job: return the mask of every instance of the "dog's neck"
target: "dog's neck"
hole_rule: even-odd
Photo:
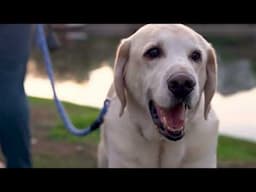
[[[130,119],[136,126],[137,132],[145,139],[149,141],[155,140],[159,140],[160,136],[157,129],[152,120],[150,116],[149,111],[137,103],[131,96],[127,96],[127,108],[126,112],[127,112]]]

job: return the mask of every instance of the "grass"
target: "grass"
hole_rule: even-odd
[[[55,146],[57,153],[50,145],[48,149],[52,152],[44,151],[39,147],[37,151],[35,151],[34,156],[35,167],[96,167],[96,151],[99,140],[99,129],[86,137],[76,137],[67,132],[62,123],[58,117],[53,101],[49,100],[30,97],[31,109],[37,109],[51,111],[56,114],[55,121],[53,117],[52,127],[44,128],[47,133],[46,134],[45,142],[48,142]],[[245,166],[255,164],[256,160],[256,143],[249,142],[224,136],[219,136],[218,153],[218,161],[221,166]],[[93,108],[80,106],[64,102],[63,103],[73,122],[77,127],[86,127],[95,119],[98,113],[98,110]],[[62,149],[64,145],[77,146],[84,146],[84,152],[79,152],[73,149],[76,147],[70,147],[70,151],[73,151],[72,154],[66,151],[61,153],[57,151]],[[41,123],[44,121],[49,121],[49,119],[42,119]],[[86,151],[89,147],[91,150]],[[33,129],[37,129],[35,126]]]
[[[32,145],[33,167],[38,168],[96,168],[97,154],[97,147],[99,140],[99,134],[100,130],[97,130],[85,137],[76,137],[67,132],[58,116],[55,106],[52,100],[29,97],[29,100],[31,108],[31,120],[32,138],[38,139],[37,143]],[[219,167],[256,167],[256,143],[251,142],[220,135],[219,139],[217,152],[218,156],[218,163]],[[66,109],[69,114],[72,121],[77,127],[86,127],[95,119],[98,113],[98,109],[89,107],[85,107],[63,102]],[[1,155],[0,159],[4,160]]]
[[[72,104],[67,102],[63,102],[63,104],[69,117],[74,125],[75,126],[79,129],[87,127],[94,121],[97,116],[99,112],[99,110],[91,107],[85,107],[77,105]],[[87,136],[85,137],[78,137],[71,134],[67,131],[63,124],[62,120],[61,120],[58,116],[54,125],[47,134],[49,139],[59,141],[65,141],[69,142],[80,143],[83,141],[87,141],[90,143],[97,144],[99,140],[99,130],[96,130]],[[32,106],[42,107],[43,106],[50,106],[48,107],[55,110],[55,106],[52,100],[42,99],[30,97],[30,102]]]
[[[219,161],[224,163],[241,164],[251,164],[255,163],[256,159],[256,143],[254,143],[246,141],[236,139],[227,137],[225,136],[220,136],[219,140],[218,149],[218,155]]]

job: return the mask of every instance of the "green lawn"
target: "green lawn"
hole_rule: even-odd
[[[38,143],[33,145],[33,158],[35,167],[96,167],[96,157],[97,145],[99,141],[99,129],[86,137],[76,137],[67,132],[57,114],[53,101],[44,99],[33,98],[29,98],[31,109],[31,116],[32,136],[38,139]],[[247,167],[256,165],[256,143],[249,142],[231,138],[224,136],[219,136],[218,155],[218,160],[220,167]],[[87,126],[94,120],[98,113],[97,109],[75,105],[68,103],[63,103],[72,120],[75,125],[82,128]]]
[[[251,166],[256,167],[256,143],[254,143],[242,140],[231,138],[224,136],[220,136],[219,138],[218,151],[218,156],[219,162],[221,162],[224,164],[228,164],[240,166],[240,167],[244,165],[247,166]]]

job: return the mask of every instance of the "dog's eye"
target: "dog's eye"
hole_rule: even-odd
[[[159,58],[162,54],[162,53],[161,49],[157,47],[152,47],[154,48],[151,48],[144,53],[144,57],[146,57],[150,59],[152,59]]]
[[[200,62],[202,59],[201,52],[198,50],[193,51],[190,55],[190,58],[195,62]]]

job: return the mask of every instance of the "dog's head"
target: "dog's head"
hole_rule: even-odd
[[[153,24],[146,25],[140,29],[130,37],[122,40],[118,48],[116,56],[114,74],[115,74],[114,83],[117,95],[121,102],[121,108],[120,115],[122,115],[126,105],[126,97],[132,97],[138,106],[142,107],[147,110],[152,119],[153,123],[157,126],[161,134],[171,140],[180,140],[184,135],[185,119],[189,110],[196,107],[201,97],[204,92],[205,100],[204,117],[206,120],[210,109],[210,104],[216,88],[216,81],[217,63],[214,49],[203,37],[188,27],[178,24]]]

